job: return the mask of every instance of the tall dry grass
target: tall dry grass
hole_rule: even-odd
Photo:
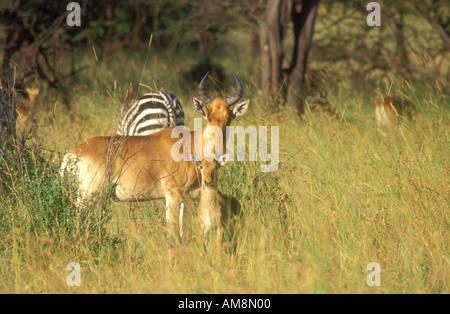
[[[196,94],[195,85],[183,81],[182,74],[194,61],[194,56],[173,57],[153,53],[149,56],[148,69],[141,69],[145,55],[131,51],[118,53],[109,61],[96,60],[90,53],[83,54],[78,62],[91,64],[73,83],[74,111],[70,116],[48,90],[42,93],[38,131],[25,158],[26,170],[19,176],[12,167],[7,173],[5,160],[0,160],[2,187],[0,197],[0,292],[29,293],[404,293],[449,293],[449,268],[449,104],[448,90],[434,82],[405,82],[396,78],[380,83],[378,91],[407,98],[416,108],[411,119],[401,119],[399,126],[381,132],[375,128],[374,105],[377,95],[372,86],[357,90],[344,80],[328,91],[327,98],[334,112],[312,112],[300,119],[295,109],[285,105],[279,113],[269,114],[259,93],[251,65],[237,70],[245,86],[245,97],[251,98],[250,110],[232,125],[279,126],[281,166],[275,173],[259,172],[259,162],[230,162],[219,173],[219,188],[224,193],[239,198],[245,212],[238,227],[239,240],[235,256],[216,250],[204,251],[196,222],[192,242],[182,247],[173,269],[168,264],[163,200],[129,205],[105,201],[80,213],[72,204],[77,188],[57,176],[63,153],[83,140],[96,135],[107,135],[113,133],[118,110],[118,100],[132,81],[135,88],[142,73],[145,85],[169,90],[178,96],[185,108],[187,125],[192,128],[195,114],[191,107],[191,95]],[[67,266],[72,261],[81,265],[81,287],[70,287],[66,284]],[[366,284],[367,266],[372,261],[381,265],[381,287],[370,287]],[[227,94],[228,86],[211,86]]]

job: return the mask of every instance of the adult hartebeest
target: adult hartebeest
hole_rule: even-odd
[[[100,192],[106,182],[112,183],[115,189],[115,198],[120,201],[142,201],[166,198],[166,219],[168,232],[169,254],[173,260],[173,243],[179,241],[182,235],[188,234],[189,219],[190,213],[183,213],[183,224],[179,225],[179,215],[180,205],[188,190],[199,185],[199,173],[197,168],[187,157],[179,161],[175,161],[172,156],[172,149],[179,139],[172,137],[173,126],[154,134],[146,136],[115,136],[95,137],[87,140],[71,150],[65,156],[61,167],[63,173],[67,167],[76,173],[79,183],[80,198],[78,204]],[[249,100],[236,104],[243,94],[243,87],[237,75],[233,72],[236,82],[236,93],[230,98],[212,98],[206,93],[205,86],[208,74],[201,80],[198,89],[201,100],[193,99],[195,109],[207,120],[207,126],[202,129],[202,135],[208,126],[219,127],[225,135],[225,128],[230,125],[233,119],[245,113],[249,104]],[[194,152],[194,131],[190,134],[191,152],[186,152],[182,146],[180,149],[183,154]],[[203,138],[201,148],[205,147],[208,141]],[[186,210],[190,210],[193,206],[187,206]],[[201,156],[203,152],[195,152]]]

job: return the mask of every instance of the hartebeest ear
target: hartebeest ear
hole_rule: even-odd
[[[202,115],[204,119],[207,119],[207,108],[205,104],[200,100],[194,97],[193,99],[193,103],[194,109]]]
[[[243,102],[236,105],[233,109],[233,113],[235,117],[241,116],[242,115],[247,111],[250,100],[247,100]]]

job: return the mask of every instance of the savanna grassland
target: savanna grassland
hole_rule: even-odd
[[[106,58],[89,47],[76,52],[75,63],[89,66],[70,79],[73,111],[69,112],[61,103],[58,93],[42,85],[37,107],[36,131],[26,144],[27,151],[13,164],[0,159],[0,293],[448,293],[450,280],[449,211],[450,172],[449,121],[450,101],[447,86],[430,79],[410,81],[394,76],[381,76],[357,82],[328,76],[326,101],[330,110],[313,111],[300,117],[295,107],[282,105],[278,111],[270,111],[271,104],[264,104],[259,85],[259,61],[248,58],[245,52],[246,34],[232,34],[236,42],[216,54],[214,59],[226,69],[226,74],[236,71],[244,85],[244,99],[251,99],[249,110],[233,122],[234,126],[279,126],[280,168],[273,173],[259,172],[260,161],[231,162],[218,171],[219,190],[240,200],[244,210],[238,229],[238,243],[235,255],[215,250],[205,251],[199,240],[199,227],[194,221],[193,240],[183,248],[174,266],[168,266],[164,200],[131,204],[116,203],[107,196],[99,203],[84,209],[77,209],[72,203],[77,194],[73,185],[58,176],[61,159],[68,150],[89,137],[113,134],[120,106],[119,101],[132,81],[134,89],[163,88],[177,95],[185,109],[187,126],[193,128],[193,119],[200,116],[192,109],[192,95],[197,95],[196,82],[186,82],[182,76],[195,62],[195,52],[191,50],[171,55],[150,46],[118,51]],[[399,125],[390,129],[376,130],[373,107],[379,93],[403,97],[415,108],[410,117],[400,118]],[[81,286],[69,287],[66,282],[69,262],[78,262],[81,268]],[[365,283],[370,271],[365,268],[372,262],[378,262],[381,268],[381,286],[370,287]],[[234,85],[210,81],[207,89],[211,95],[231,94]],[[33,125],[19,122],[18,129],[22,132]]]

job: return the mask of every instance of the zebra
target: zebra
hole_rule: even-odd
[[[177,98],[172,93],[160,90],[150,92],[143,95],[123,106],[120,111],[116,130],[116,134],[120,136],[144,136],[158,132],[168,127],[173,126],[184,125],[184,110]]]

